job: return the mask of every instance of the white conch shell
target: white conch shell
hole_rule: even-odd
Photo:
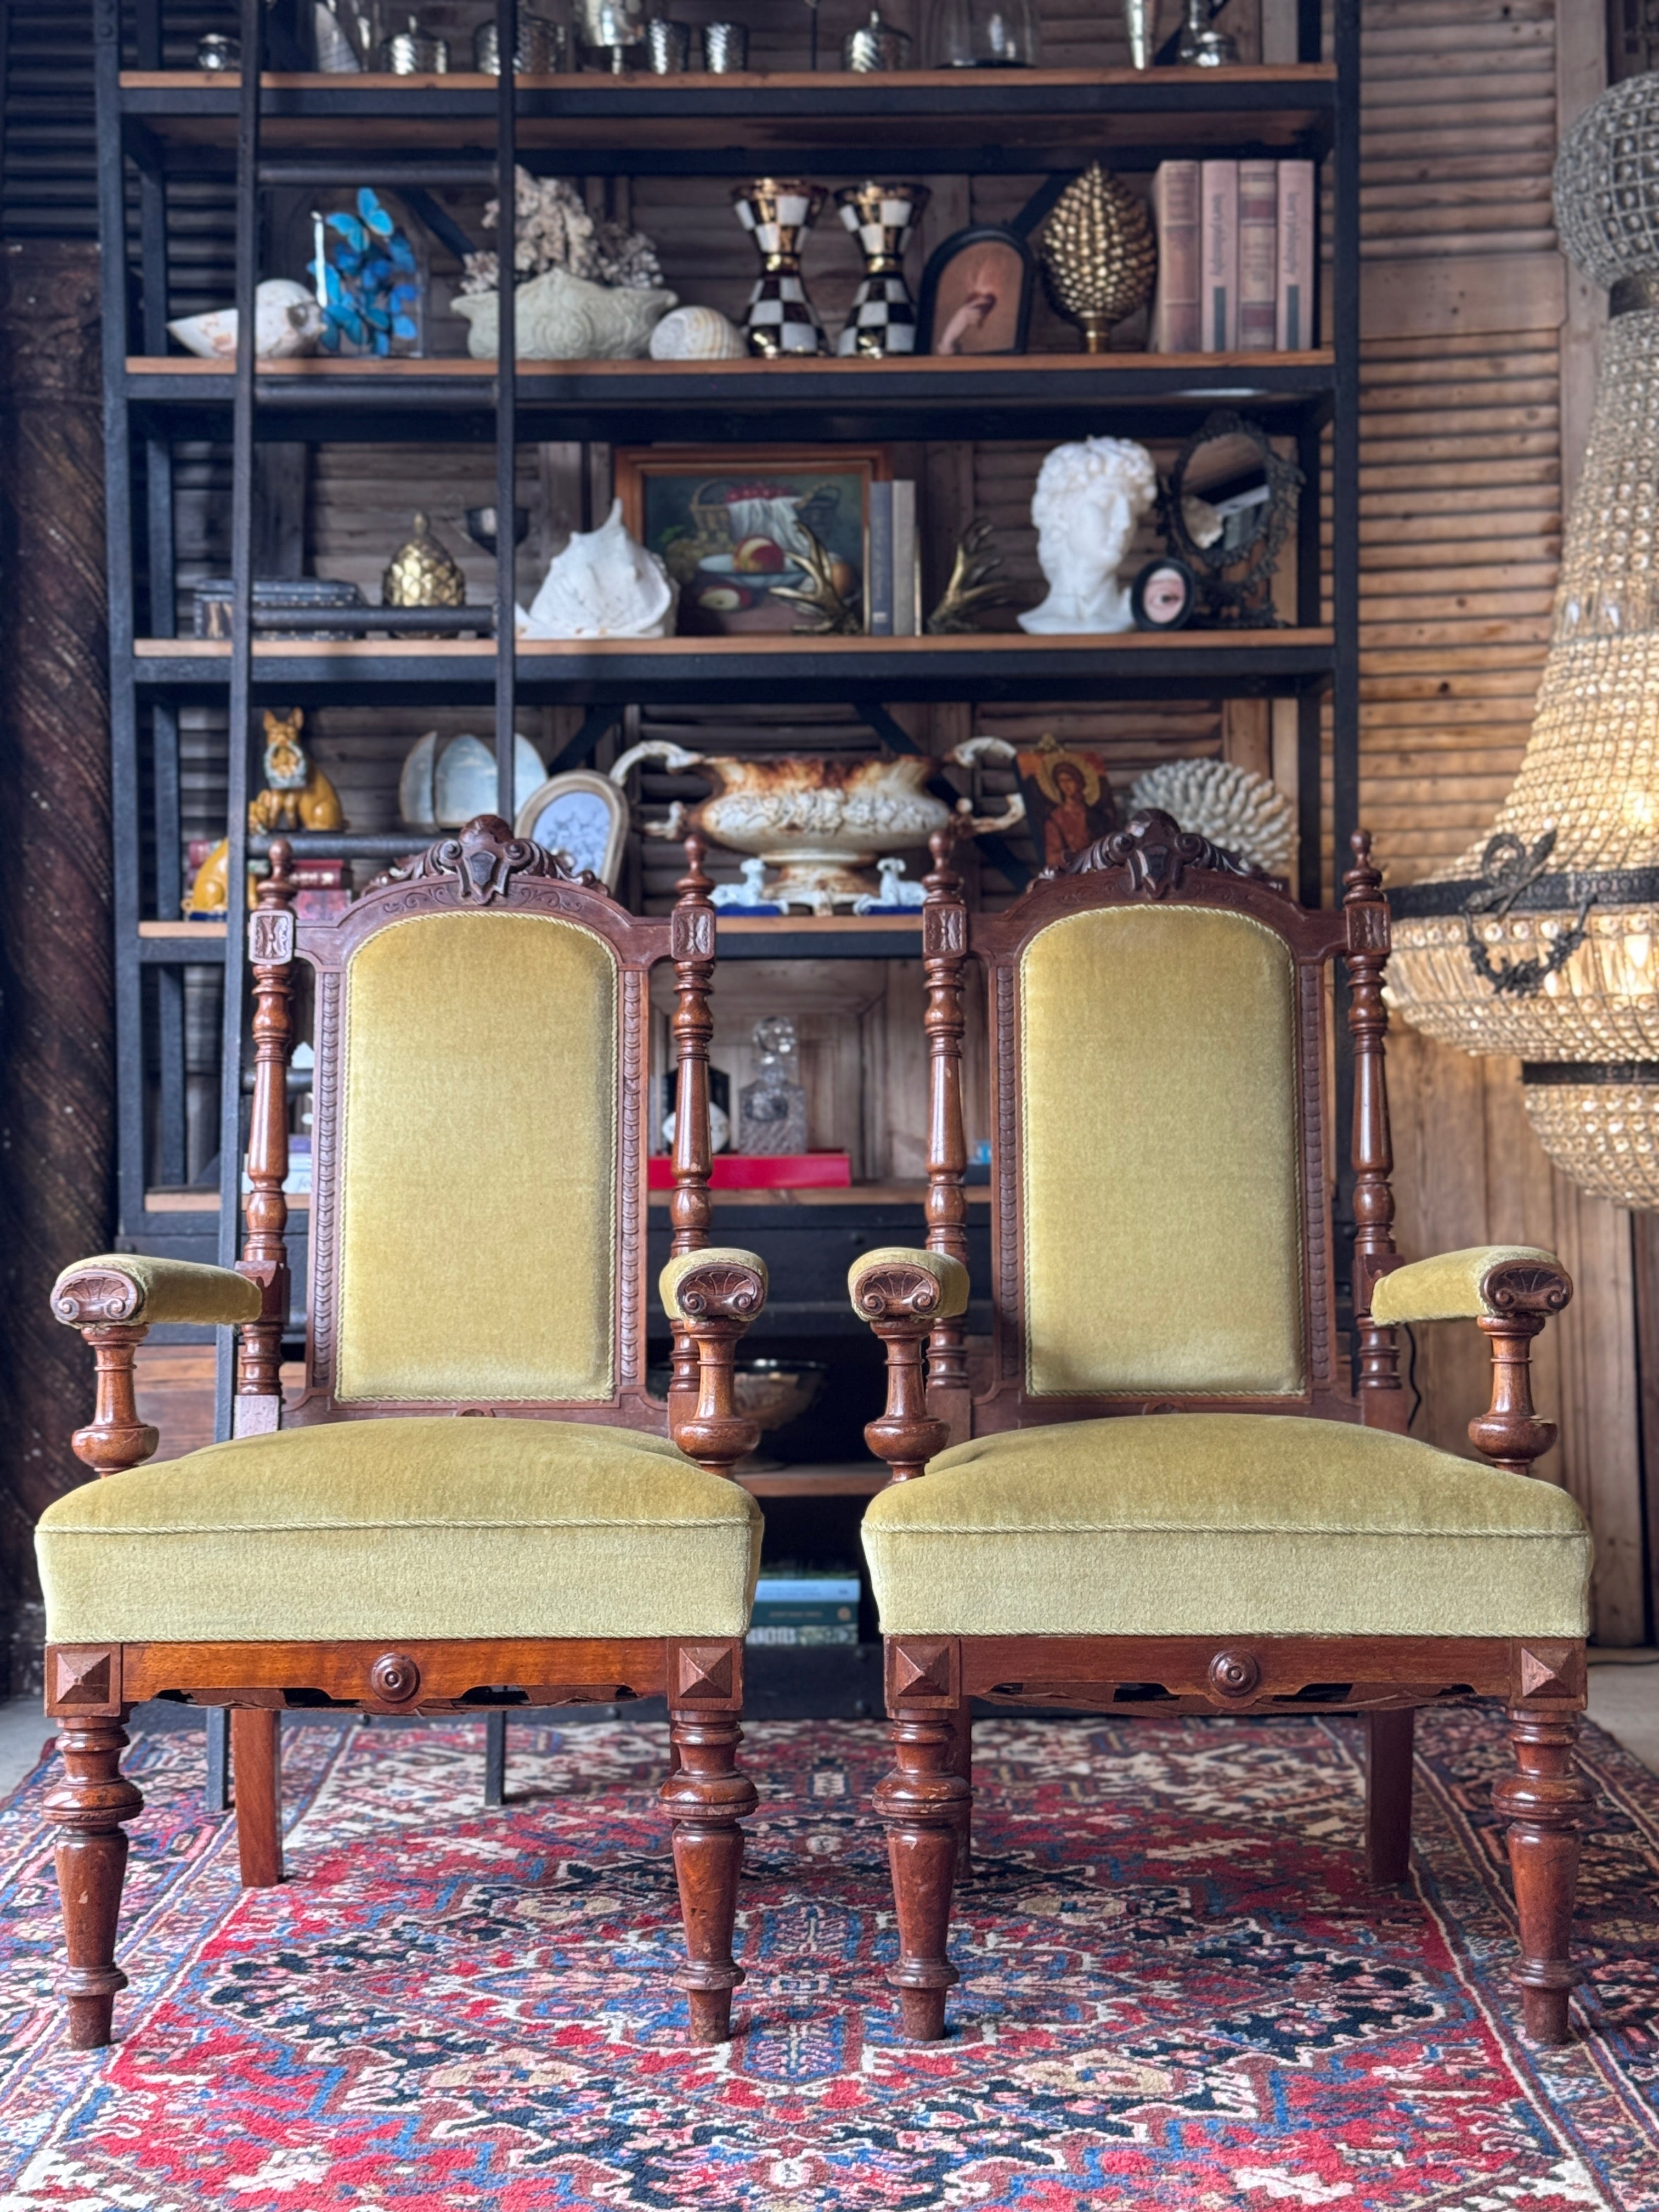
[[[294,279],[266,279],[256,289],[255,352],[259,358],[294,357],[314,351],[324,326],[322,311],[311,291]],[[239,318],[234,307],[170,321],[167,328],[189,352],[200,357],[234,359]]]
[[[592,532],[574,534],[566,548],[554,561],[518,634],[529,638],[641,638],[669,635],[677,594],[663,561],[635,541],[623,521],[621,501],[617,500],[604,526]]]
[[[678,308],[665,317],[652,333],[648,349],[652,357],[659,360],[725,359],[745,357],[749,349],[742,333],[720,311],[703,305],[695,304]]]
[[[515,295],[516,351],[521,360],[635,359],[645,356],[652,332],[665,313],[677,305],[677,295],[667,290],[605,287],[554,268],[519,287]],[[475,359],[495,359],[499,350],[499,297],[495,292],[456,296],[451,308],[470,322],[468,352]]]

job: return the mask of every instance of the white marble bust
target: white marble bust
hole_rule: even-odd
[[[1049,590],[1042,604],[1017,617],[1027,634],[1094,634],[1127,631],[1133,626],[1128,593],[1115,580],[1138,523],[1154,501],[1157,479],[1152,459],[1144,447],[1133,441],[1109,438],[1091,438],[1053,448],[1042,465],[1032,501],[1031,517],[1038,533],[1038,560]]]

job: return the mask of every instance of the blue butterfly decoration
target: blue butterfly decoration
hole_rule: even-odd
[[[356,213],[337,211],[325,217],[325,227],[335,240],[320,271],[311,263],[312,274],[322,276],[324,329],[320,342],[323,351],[337,355],[344,343],[359,351],[389,356],[394,341],[417,342],[420,334],[416,314],[420,295],[418,269],[410,240],[372,189],[364,187],[356,193]]]

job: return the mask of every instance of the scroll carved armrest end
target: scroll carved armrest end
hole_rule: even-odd
[[[130,1276],[108,1269],[94,1261],[82,1268],[66,1271],[55,1284],[51,1297],[52,1311],[61,1323],[83,1330],[96,1324],[131,1322],[142,1312],[145,1301],[143,1287]],[[138,1338],[147,1334],[147,1324],[138,1324]]]
[[[1492,1266],[1480,1278],[1480,1292],[1488,1318],[1504,1318],[1534,1316],[1540,1328],[1546,1319],[1564,1310],[1574,1295],[1571,1278],[1559,1263],[1508,1261]]]

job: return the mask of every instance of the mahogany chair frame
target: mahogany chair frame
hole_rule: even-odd
[[[239,1333],[234,1428],[239,1437],[307,1423],[416,1413],[565,1419],[669,1434],[701,1466],[724,1476],[758,1438],[732,1401],[732,1349],[766,1297],[763,1273],[723,1255],[680,1277],[669,1401],[652,1400],[646,1389],[648,972],[665,958],[676,969],[678,1069],[671,1215],[675,1256],[707,1249],[711,1212],[708,1066],[716,918],[696,838],[668,920],[634,917],[590,875],[572,876],[557,858],[486,816],[385,875],[338,917],[295,921],[290,848],[277,840],[248,926],[255,1066],[241,1274],[261,1286],[262,1312]],[[610,1399],[574,1402],[341,1403],[334,1392],[337,1243],[341,1143],[337,1075],[345,962],[376,931],[413,915],[478,909],[499,900],[516,913],[559,915],[599,934],[614,951],[618,973],[616,1371]],[[118,1771],[131,1707],[161,1694],[230,1710],[240,1862],[244,1886],[267,1887],[283,1880],[278,1743],[283,1707],[322,1703],[391,1716],[591,1704],[663,1695],[668,1702],[672,1771],[664,1787],[687,1943],[692,2039],[714,2043],[728,2035],[732,1990],[744,1977],[731,1955],[744,1817],[757,1795],[735,1763],[743,1692],[743,1639],[669,1638],[449,1639],[388,1647],[375,1642],[136,1643],[46,1648],[46,1713],[59,1724],[65,1773],[46,1802],[59,1832],[57,1862],[66,1932],[70,2045],[92,2049],[111,2041],[113,1998],[126,1981],[113,1956],[127,1841],[122,1825],[143,1809],[141,1794]],[[77,1455],[100,1477],[137,1467],[155,1449],[158,1432],[137,1418],[134,1356],[147,1332],[125,1278],[88,1269],[60,1283],[56,1310],[94,1349],[97,1410],[73,1440]],[[309,1311],[302,1396],[283,1409],[279,1370],[289,1306],[287,1091],[296,957],[316,970],[317,1035]]]
[[[934,1275],[896,1258],[860,1279],[858,1303],[888,1351],[888,1408],[865,1432],[896,1483],[917,1479],[947,1443],[1024,1425],[1182,1410],[1289,1413],[1406,1433],[1408,1419],[1395,1332],[1371,1316],[1376,1283],[1403,1262],[1395,1247],[1382,988],[1389,945],[1389,908],[1365,832],[1358,833],[1340,907],[1311,911],[1165,815],[1148,811],[998,915],[969,914],[951,861],[951,832],[935,839],[923,919],[931,1076],[927,1249],[968,1263],[962,1075],[965,968],[977,959],[988,988],[994,1160],[992,1217],[995,1328],[988,1389],[970,1389],[964,1320],[936,1318],[943,1293]],[[1248,915],[1280,936],[1295,960],[1307,1387],[1299,1399],[1033,1397],[1025,1390],[1022,1187],[1018,1152],[1018,962],[1030,939],[1056,920],[1083,910],[1152,901]],[[967,1869],[971,1795],[971,1703],[1141,1714],[1350,1711],[1368,1717],[1365,1861],[1373,1884],[1401,1882],[1408,1871],[1414,1709],[1478,1695],[1506,1701],[1517,1771],[1497,1783],[1517,1898],[1525,2031],[1544,2044],[1566,2041],[1571,1910],[1585,1790],[1571,1759],[1586,1684],[1584,1642],[1493,1638],[1248,1636],[886,1636],[885,1683],[896,1765],[875,1796],[888,1833],[900,1934],[900,1961],[890,1972],[908,2034],[927,2040],[943,2034],[946,1990],[959,1978],[945,1954],[953,1882]],[[1492,1407],[1468,1425],[1472,1442],[1499,1467],[1525,1475],[1558,1432],[1533,1410],[1530,1341],[1572,1294],[1565,1270],[1528,1262],[1497,1267],[1484,1279],[1494,1369]],[[1327,1159],[1329,967],[1346,963],[1353,1056],[1354,1375],[1350,1389],[1335,1327],[1330,1180]]]

